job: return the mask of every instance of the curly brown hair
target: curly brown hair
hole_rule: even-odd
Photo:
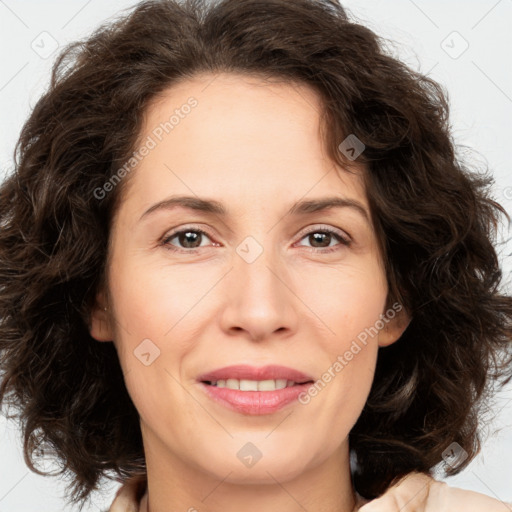
[[[171,85],[204,72],[239,72],[309,85],[322,97],[325,145],[332,160],[342,165],[351,164],[337,146],[352,133],[367,147],[357,160],[363,164],[371,212],[384,255],[389,288],[388,305],[400,300],[413,319],[397,343],[380,350],[374,382],[366,405],[350,436],[350,446],[358,461],[353,482],[358,493],[370,499],[381,494],[394,480],[412,471],[429,472],[452,442],[458,442],[469,455],[466,461],[447,470],[451,475],[463,469],[480,450],[479,419],[481,406],[495,382],[506,382],[511,379],[512,298],[499,289],[502,277],[495,247],[499,221],[508,214],[490,195],[491,177],[486,169],[476,173],[457,154],[449,129],[447,95],[439,84],[390,56],[385,42],[367,28],[351,20],[336,0],[220,0],[145,1],[121,18],[99,28],[90,38],[66,46],[54,64],[49,89],[39,100],[23,128],[15,150],[15,171],[0,187],[0,402],[14,407],[23,429],[25,460],[32,470],[39,448],[50,450],[72,478],[69,495],[75,503],[86,499],[105,475],[123,480],[144,470],[144,455],[138,413],[128,395],[114,344],[94,342],[89,332],[90,312],[98,290],[106,283],[110,227],[130,177],[126,175],[115,189],[98,199],[98,192],[135,152],[147,104]]]

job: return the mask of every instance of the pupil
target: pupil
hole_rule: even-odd
[[[330,243],[330,237],[331,235],[327,233],[315,233],[311,235],[312,237],[316,244],[316,242],[320,242],[321,243],[326,241],[327,238],[327,243],[322,243],[324,244],[319,246],[322,247],[328,247]],[[312,244],[314,246],[315,246],[313,242]]]
[[[180,235],[180,242],[184,247],[191,248],[195,248],[194,242],[196,242],[200,239],[200,234],[195,232],[185,232]]]

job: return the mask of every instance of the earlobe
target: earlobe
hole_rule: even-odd
[[[403,306],[400,311],[396,311],[394,316],[391,319],[388,315],[381,321],[385,324],[379,332],[378,341],[379,347],[385,347],[391,345],[399,339],[412,320],[409,314]]]
[[[110,319],[110,313],[106,304],[103,293],[99,293],[90,314],[90,318],[89,331],[91,336],[98,341],[113,341],[113,336]]]

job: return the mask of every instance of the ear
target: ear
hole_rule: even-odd
[[[384,313],[382,321],[385,326],[379,330],[378,341],[379,347],[385,347],[390,345],[397,341],[410,323],[411,319],[410,315],[402,305],[397,303],[395,304]]]
[[[91,310],[90,315],[89,331],[92,337],[98,341],[113,341],[113,335],[110,318],[111,314],[108,309],[107,303],[105,299],[105,294],[101,291],[96,297],[95,303]]]

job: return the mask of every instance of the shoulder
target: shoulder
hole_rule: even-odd
[[[429,492],[426,512],[444,511],[463,512],[503,512],[512,511],[512,505],[481,493],[449,486],[445,483],[441,482],[436,482],[431,487]]]
[[[377,499],[364,502],[357,510],[361,512],[398,512],[406,509],[414,512],[512,512],[512,505],[486,495],[450,486],[444,482],[438,481],[428,475],[417,473],[412,473],[403,478],[397,483],[391,487],[381,496]]]

